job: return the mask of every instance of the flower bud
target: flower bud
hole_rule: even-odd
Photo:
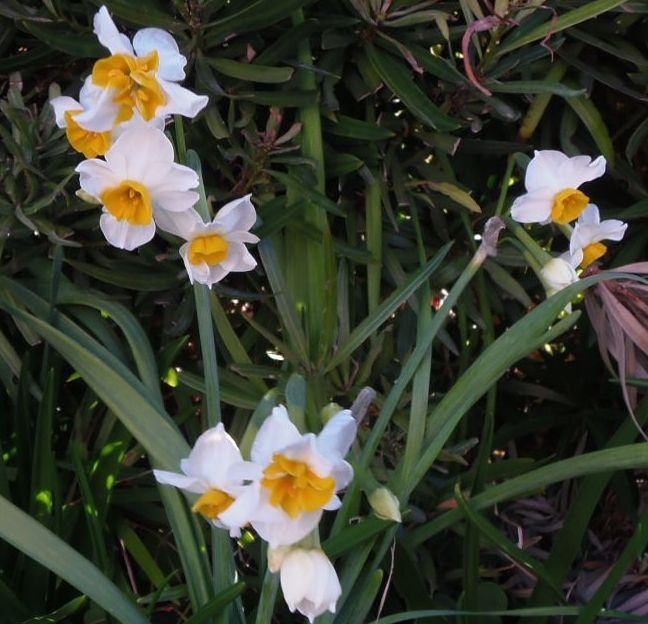
[[[87,203],[100,206],[101,202],[89,193],[82,189],[78,189],[75,194],[78,198]]]
[[[326,424],[329,420],[339,412],[343,411],[343,408],[338,404],[334,402],[330,402],[325,406],[321,410],[320,414],[322,425]]]
[[[389,520],[400,523],[402,520],[398,498],[386,487],[379,487],[371,492],[367,498],[373,510],[378,517],[382,519]]]
[[[280,580],[284,598],[291,612],[297,611],[306,616],[311,624],[315,618],[327,611],[335,613],[336,605],[342,590],[335,570],[332,564],[325,554],[319,549],[291,548],[283,557],[280,569]]]
[[[574,268],[569,262],[561,257],[556,257],[546,263],[541,270],[541,277],[547,293],[548,298],[564,288],[577,281],[578,277]]]

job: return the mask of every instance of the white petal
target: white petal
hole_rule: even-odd
[[[100,89],[98,97],[88,96],[83,98],[88,100],[88,105],[84,107],[84,111],[75,116],[75,121],[85,129],[97,132],[104,132],[112,130],[115,126],[119,111],[119,106],[113,101],[114,93],[114,89]]]
[[[572,260],[569,254],[565,254],[566,256],[554,258],[546,263],[541,270],[542,279],[544,283],[548,295],[552,295],[578,280],[578,277],[572,264]]]
[[[186,212],[195,205],[199,198],[199,194],[193,191],[179,190],[172,191],[154,192],[152,197],[154,206],[156,210],[161,209],[164,211],[180,213]]]
[[[255,224],[257,216],[255,208],[250,200],[251,193],[241,198],[232,201],[228,203],[219,210],[213,219],[213,223],[226,232],[230,232],[242,230],[247,231]]]
[[[150,241],[155,236],[155,225],[154,221],[146,225],[131,225],[127,220],[117,220],[112,214],[105,212],[100,219],[100,227],[107,241],[113,246],[130,251]]]
[[[190,477],[176,473],[160,470],[154,470],[154,475],[157,481],[162,484],[171,485],[185,490],[189,492],[201,494],[209,489],[209,485],[204,481],[194,477]]]
[[[262,538],[273,548],[281,546],[294,544],[306,537],[319,524],[322,514],[322,510],[311,512],[307,512],[300,514],[297,518],[293,519],[284,512],[285,517],[283,522],[264,522],[260,520],[252,520],[252,526]]]
[[[627,224],[620,220],[613,219],[601,222],[599,227],[600,229],[601,240],[606,240],[619,241],[623,239],[627,228]]]
[[[583,248],[578,248],[571,252],[567,260],[571,266],[575,268],[579,266],[582,262],[584,257]]]
[[[229,467],[228,474],[228,478],[231,482],[242,483],[246,481],[259,481],[263,476],[263,468],[257,464],[249,461],[243,461]]]
[[[302,600],[312,591],[313,585],[321,581],[321,579],[317,579],[313,563],[307,552],[302,549],[295,549],[286,555],[281,567],[280,578],[283,596],[291,612],[295,611]]]
[[[340,490],[346,488],[353,479],[354,475],[353,467],[347,462],[343,460],[338,460],[333,466],[331,474],[335,479],[336,483],[336,490]]]
[[[534,155],[527,168],[525,176],[525,187],[528,192],[532,192],[544,188],[552,189],[554,193],[564,188],[561,184],[561,171],[568,165],[569,157],[561,152],[553,150],[544,150],[540,151],[535,151]]]
[[[229,272],[243,272],[251,270],[257,266],[257,262],[247,249],[243,243],[227,241],[229,242],[228,254],[225,260],[222,261],[221,265],[223,269]]]
[[[157,191],[187,190],[192,189],[197,187],[199,183],[198,175],[194,170],[189,167],[172,162],[171,168],[164,174],[164,177],[156,182]]]
[[[49,102],[54,110],[56,124],[60,128],[65,128],[67,124],[64,113],[70,110],[75,110],[79,111],[84,110],[82,106],[76,99],[66,96],[60,96],[51,99]]]
[[[334,511],[340,508],[342,504],[341,500],[336,494],[323,506],[323,510],[328,511]]]
[[[357,433],[357,423],[350,410],[343,410],[334,415],[328,422],[317,437],[317,444],[323,454],[330,454],[336,457],[343,458],[345,457],[354,441]]]
[[[141,57],[145,56],[154,50],[158,51],[159,59],[158,75],[165,80],[176,81],[183,80],[185,76],[184,68],[187,62],[186,58],[179,52],[178,46],[174,38],[166,31],[156,28],[145,28],[136,33],[133,40],[133,46],[137,55]]]
[[[191,118],[193,118],[203,109],[207,106],[209,100],[207,96],[199,95],[195,94],[189,90],[174,83],[160,78],[158,81],[166,95],[168,100],[167,104],[159,110],[159,114],[163,115],[178,114]]]
[[[105,93],[105,89],[94,84],[90,75],[85,79],[79,95],[79,101],[82,105],[82,109],[87,109],[95,105]]]
[[[105,156],[106,160],[114,170],[122,174],[125,178],[135,180],[148,186],[158,179],[163,179],[170,169],[174,159],[174,152],[172,144],[162,131],[152,128],[139,128],[123,134],[117,139]]]
[[[245,487],[243,491],[229,507],[219,515],[220,522],[228,528],[240,528],[250,523],[259,501],[259,484],[255,483]]]
[[[189,476],[197,477],[209,482],[212,487],[221,487],[228,482],[227,475],[230,467],[234,464],[242,462],[242,458],[238,447],[232,438],[226,432],[221,422],[216,426],[204,432],[197,440],[189,455],[181,465],[182,470]]]
[[[552,197],[548,189],[543,189],[538,192],[528,193],[515,199],[511,208],[511,217],[516,221],[522,223],[541,223],[550,218],[553,204]]]
[[[577,224],[586,225],[598,225],[600,222],[600,215],[598,207],[594,204],[589,204],[584,210],[578,218]]]
[[[181,212],[169,211],[161,209],[156,210],[154,215],[157,225],[160,229],[185,239],[190,240],[193,231],[197,225],[202,223],[202,218],[193,207]]]
[[[180,247],[179,252],[184,264],[191,284],[195,282],[206,284],[209,280],[209,266],[204,262],[198,265],[191,263],[188,258],[188,253],[190,244],[187,242]]]
[[[220,282],[229,272],[225,269],[224,269],[222,265],[214,265],[209,267],[209,275],[204,283],[210,287],[214,284]]]
[[[133,50],[129,40],[125,35],[120,34],[111,17],[106,7],[102,6],[94,17],[94,32],[97,36],[101,44],[105,47],[113,54],[125,53],[125,54],[133,55]]]
[[[104,190],[119,185],[120,179],[105,161],[98,159],[88,159],[81,162],[74,170],[80,174],[80,185],[83,190],[98,199]]]
[[[284,597],[291,611],[297,610],[308,618],[311,623],[320,615],[326,611],[335,612],[337,601],[341,594],[341,587],[335,569],[324,553],[318,549],[308,550],[297,548],[290,551],[285,555],[281,568],[281,584]]]
[[[115,139],[128,131],[145,128],[152,128],[163,131],[165,127],[165,121],[163,117],[155,117],[148,121],[146,121],[136,109],[133,114],[130,120],[121,123],[117,125],[113,132],[113,136]]]
[[[295,442],[299,441],[302,437],[297,428],[290,420],[287,410],[282,404],[273,408],[271,415],[264,421],[257,434],[253,443],[251,451],[251,457],[252,461],[264,466],[270,464],[272,460],[272,455],[279,450]]]
[[[228,241],[246,243],[258,243],[260,239],[255,235],[249,232],[245,231],[237,231],[233,232],[228,232],[227,237]]]
[[[606,240],[620,241],[624,236],[627,226],[623,221],[615,220],[606,220],[597,224],[585,224],[577,223],[570,239],[570,253],[573,254],[579,249],[583,249],[591,244]]]
[[[577,156],[569,159],[568,163],[560,170],[561,188],[577,188],[584,183],[600,177],[605,173],[606,165],[606,161],[604,157],[600,156],[593,161],[589,156]]]
[[[337,454],[332,458],[324,456],[320,451],[317,445],[316,436],[311,433],[302,436],[301,439],[281,449],[281,454],[292,460],[302,462],[306,464],[320,477],[326,477],[330,475],[333,468],[334,462],[337,458]]]

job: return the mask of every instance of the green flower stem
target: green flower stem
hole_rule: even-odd
[[[211,306],[210,288],[202,284],[194,284],[194,292],[205,383],[204,410],[208,427],[212,427],[221,422],[220,394],[215,337]],[[226,532],[213,526],[211,532],[211,543],[213,586],[216,594],[228,589],[235,581],[235,571],[231,546]],[[196,153],[190,150],[187,154],[187,162],[199,175],[199,200],[196,207],[204,221],[209,221],[211,217],[202,178],[200,161]],[[235,605],[230,605],[215,620],[220,624],[226,624]],[[240,615],[240,600],[236,600],[237,611]],[[181,133],[182,142],[185,136]],[[182,126],[178,124],[176,129]]]
[[[495,211],[495,216],[503,216],[504,212],[504,208],[509,187],[509,181],[510,181],[515,163],[513,156],[509,155],[505,172],[502,182]]]
[[[568,238],[566,239],[571,239],[571,237],[573,233],[573,229],[571,225],[567,224],[558,224],[558,229]]]
[[[525,247],[541,267],[542,266],[554,258],[540,246],[526,231],[523,226],[511,218],[506,216],[505,220],[507,227]]]

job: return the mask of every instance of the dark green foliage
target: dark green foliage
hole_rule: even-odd
[[[620,0],[525,2],[491,2],[416,2],[412,0],[110,0],[105,3],[124,32],[153,25],[172,32],[189,61],[186,86],[210,97],[209,106],[197,119],[167,133],[189,165],[200,165],[211,208],[251,192],[258,208],[258,269],[229,277],[195,299],[171,235],[163,235],[133,254],[111,249],[98,230],[99,208],[78,198],[74,168],[80,160],[56,125],[47,99],[60,93],[76,96],[95,59],[105,54],[89,26],[100,0],[2,0],[0,9],[0,494],[14,525],[21,527],[21,510],[68,544],[115,584],[104,595],[127,607],[115,614],[78,594],[91,589],[62,582],[21,544],[0,542],[0,622],[115,621],[135,605],[151,622],[206,622],[231,604],[231,622],[256,622],[261,587],[273,594],[272,578],[264,582],[265,555],[250,533],[235,545],[241,584],[212,588],[204,546],[212,537],[176,494],[160,494],[149,471],[153,460],[175,470],[187,447],[207,425],[205,369],[218,365],[223,420],[244,449],[272,405],[288,402],[316,430],[326,403],[351,404],[365,385],[378,392],[365,420],[354,464],[401,496],[404,523],[399,528],[372,515],[359,477],[338,517],[323,524],[322,543],[341,573],[344,592],[337,614],[320,621],[354,624],[421,610],[410,622],[499,622],[598,621],[601,606],[618,609],[644,589],[624,576],[646,545],[646,516],[638,513],[648,458],[624,407],[619,386],[602,365],[586,315],[550,326],[567,300],[527,315],[545,296],[511,232],[503,232],[497,254],[474,277],[466,270],[488,217],[507,211],[534,148],[606,156],[609,175],[587,187],[604,215],[630,221],[627,237],[606,260],[611,267],[646,259],[648,10],[644,2]],[[195,309],[214,321],[218,361],[204,364]],[[488,28],[467,39],[470,59],[461,57],[466,25],[491,16]],[[529,613],[467,617],[453,611],[497,612],[530,607]],[[274,622],[300,621],[277,602]],[[489,345],[493,357],[479,370],[470,367]],[[498,342],[521,319],[515,345]],[[549,227],[535,231],[548,244],[556,233]],[[459,278],[459,285],[446,309],[440,306]],[[587,591],[610,568],[610,580]]]

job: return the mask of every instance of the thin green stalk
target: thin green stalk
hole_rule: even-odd
[[[540,246],[526,231],[523,226],[509,217],[506,217],[505,220],[507,227],[533,256],[536,261],[542,266],[554,258]]]
[[[508,192],[509,184],[515,163],[513,156],[509,155],[507,159],[507,165],[500,189],[495,211],[495,216],[502,216],[506,199]]]
[[[210,288],[202,284],[194,284],[194,294],[203,365],[205,392],[203,405],[208,427],[213,427],[221,422],[220,393],[214,327],[212,315]],[[235,570],[232,551],[228,536],[222,529],[211,527],[211,544],[213,587],[216,594],[226,590],[235,582]],[[202,179],[200,160],[194,152],[189,152],[186,156],[188,161],[197,172],[199,177],[199,199],[196,208],[205,222],[210,220],[210,211]],[[220,623],[226,624],[235,605],[229,605],[216,620]],[[183,146],[178,151],[184,150],[184,136],[181,124],[176,124],[178,144]],[[237,598],[236,607],[239,619],[241,619],[241,601]]]
[[[194,284],[194,291],[203,365],[203,370],[205,382],[205,397],[204,404],[208,427],[213,427],[221,421],[220,397],[214,327],[211,312],[210,288],[202,284]]]

